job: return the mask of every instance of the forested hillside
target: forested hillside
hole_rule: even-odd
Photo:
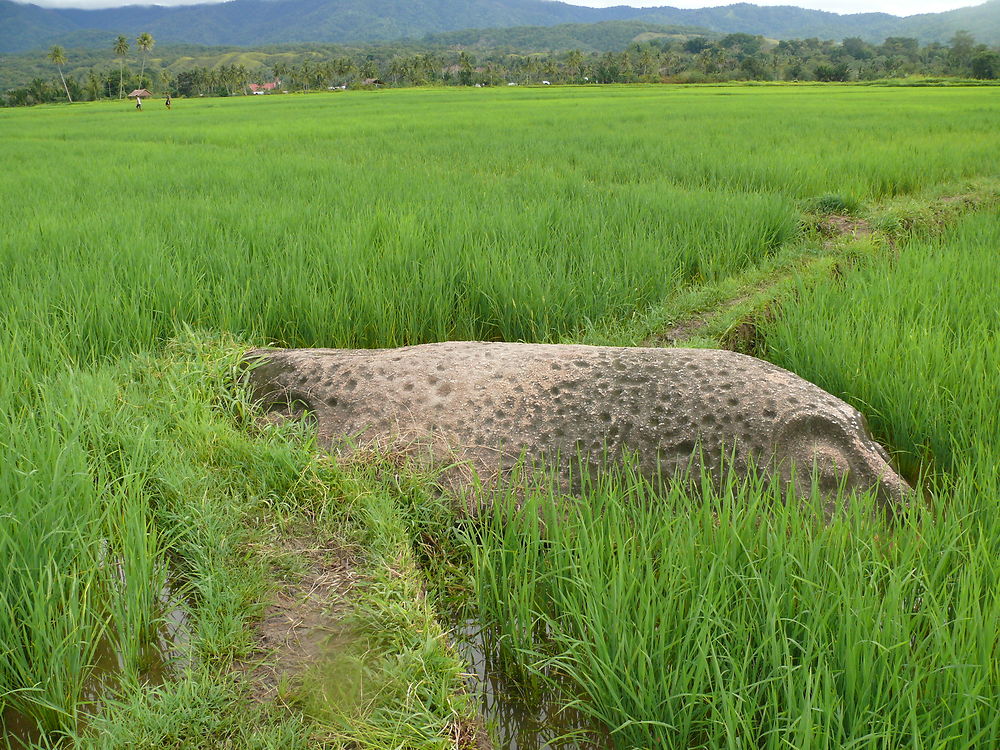
[[[136,87],[183,96],[226,96],[251,94],[255,85],[272,83],[271,93],[359,87],[379,80],[378,86],[490,86],[526,84],[683,83],[714,83],[730,81],[844,82],[910,79],[908,83],[987,81],[1000,78],[1000,49],[979,43],[970,33],[958,32],[945,44],[921,45],[915,38],[891,37],[876,45],[854,36],[837,42],[814,39],[777,41],[742,33],[727,34],[630,22],[611,22],[607,24],[554,27],[544,40],[552,46],[542,50],[519,46],[518,37],[531,37],[531,29],[498,34],[481,31],[458,32],[417,41],[340,45],[305,44],[269,47],[258,50],[234,47],[163,46],[143,55],[132,48],[123,56],[115,56],[111,47],[98,51],[65,51],[61,72],[66,76],[67,88],[62,87],[50,54],[32,53],[8,57],[0,72],[0,105],[28,105],[50,101],[119,98]]]
[[[0,53],[39,49],[54,44],[76,47],[104,45],[119,32],[131,36],[146,31],[162,42],[213,45],[254,46],[308,42],[351,42],[395,40],[471,28],[502,28],[629,20],[670,25],[695,26],[722,33],[747,33],[775,39],[805,38],[840,39],[855,36],[869,42],[879,42],[890,36],[911,36],[923,42],[945,41],[959,29],[972,29],[985,43],[1000,43],[1000,0],[992,0],[982,5],[944,13],[901,18],[885,14],[844,15],[784,6],[760,7],[746,3],[714,8],[687,10],[668,7],[639,9],[626,6],[600,9],[582,7],[549,0],[245,0],[179,7],[135,6],[97,10],[49,9],[0,0]]]

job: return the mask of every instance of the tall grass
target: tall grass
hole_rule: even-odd
[[[453,338],[550,340],[573,332],[590,320],[626,317],[659,301],[686,279],[724,277],[768,255],[797,234],[797,219],[792,202],[777,195],[676,187],[664,181],[651,186],[591,181],[559,174],[546,164],[526,164],[511,174],[480,173],[467,155],[407,154],[408,145],[419,151],[419,141],[398,144],[395,160],[376,153],[361,161],[314,149],[307,135],[288,145],[283,120],[275,119],[256,148],[237,142],[226,148],[191,145],[184,150],[126,142],[100,146],[120,168],[96,164],[91,153],[76,139],[67,152],[52,154],[53,143],[18,143],[18,154],[28,163],[9,191],[16,203],[0,227],[12,239],[6,249],[0,288],[18,290],[7,316],[24,338],[46,343],[35,359],[47,361],[53,348],[80,362],[118,354],[172,336],[182,324],[223,329],[304,345],[383,346]],[[316,136],[326,133],[322,121],[312,121]],[[136,196],[134,206],[122,205],[122,195]],[[521,142],[507,144],[513,158]],[[122,126],[106,111],[110,127]],[[210,127],[229,127],[217,119]]]
[[[756,263],[797,237],[799,201],[834,192],[862,201],[990,173],[996,106],[986,91],[687,89],[656,88],[545,91],[407,92],[178,102],[174,111],[135,112],[110,104],[0,112],[0,194],[0,347],[0,555],[9,562],[0,573],[0,700],[34,716],[48,729],[72,729],[103,645],[110,642],[130,676],[142,672],[144,645],[156,632],[167,563],[201,613],[193,625],[206,662],[224,661],[248,648],[242,627],[260,590],[251,564],[239,558],[240,514],[287,496],[303,464],[285,447],[235,437],[241,405],[225,394],[233,353],[183,351],[148,357],[193,328],[235,334],[241,344],[384,346],[453,338],[568,340],[596,321],[627,320],[692,281],[723,278]]]
[[[1000,366],[995,320],[1000,216],[989,214],[967,218],[954,231],[937,240],[915,240],[903,247],[892,269],[871,263],[790,301],[770,330],[768,351],[778,362],[859,404],[916,471],[931,463],[942,475],[927,504],[916,503],[894,527],[879,524],[868,500],[854,504],[825,526],[814,523],[815,514],[752,481],[730,481],[719,494],[709,483],[695,496],[680,487],[659,499],[632,475],[606,478],[577,503],[544,495],[532,498],[519,516],[509,500],[495,508],[475,549],[480,610],[497,635],[497,647],[514,668],[559,690],[566,678],[586,711],[610,728],[619,747],[886,747],[979,748],[1000,738],[1000,636],[995,625],[1000,614],[1000,509],[997,371]]]
[[[187,638],[200,661],[218,665],[248,651],[245,622],[254,615],[263,588],[258,563],[247,561],[243,547],[250,532],[243,515],[259,516],[293,490],[312,454],[284,442],[279,435],[252,443],[241,410],[247,405],[230,393],[239,347],[210,343],[190,334],[166,356],[134,356],[88,371],[73,370],[48,382],[32,407],[0,415],[0,497],[3,501],[0,546],[6,562],[0,574],[0,703],[34,719],[51,736],[73,731],[103,689],[123,679],[136,685],[159,656],[157,649],[165,606],[189,609]],[[165,603],[169,557],[173,597]]]
[[[65,430],[73,430],[73,423],[48,414],[18,413],[15,419],[0,413],[0,426],[6,439],[0,442],[0,495],[3,499],[0,547],[4,562],[0,577],[0,703],[26,710],[47,727],[71,726],[76,720],[106,627],[106,613],[98,604],[104,597],[106,587],[101,550],[95,542],[101,538],[101,509],[88,478],[84,456],[66,442]]]
[[[860,406],[868,415],[874,429],[903,454],[901,459],[912,468],[931,460],[940,469],[954,473],[964,457],[990,456],[998,446],[1000,389],[1000,338],[995,315],[1000,306],[1000,270],[995,253],[1000,241],[1000,216],[992,212],[967,218],[953,231],[937,239],[912,242],[903,247],[891,271],[875,263],[846,272],[840,279],[810,290],[785,306],[767,336],[768,358]]]
[[[662,498],[627,470],[622,476],[602,478],[580,502],[543,493],[532,497],[519,509],[513,494],[498,504],[472,541],[480,616],[496,636],[494,646],[513,671],[578,701],[578,708],[606,726],[618,748],[685,747],[829,748],[868,747],[978,748],[1000,736],[1000,673],[997,669],[1000,566],[993,551],[1000,532],[1000,517],[995,511],[973,526],[965,518],[983,502],[972,475],[950,499],[955,511],[942,519],[917,509],[891,532],[879,524],[870,498],[823,525],[820,497],[813,508],[783,501],[780,491],[755,480],[728,482],[719,493],[709,481],[698,496],[679,485]],[[979,473],[978,478],[997,490],[995,476]]]
[[[559,339],[592,321],[627,317],[661,300],[688,279],[724,277],[761,259],[796,235],[796,200],[834,192],[866,200],[987,173],[994,142],[989,92],[958,90],[699,90],[652,88],[542,92],[406,92],[183,102],[175,111],[136,113],[108,105],[4,112],[0,120],[0,151],[11,166],[0,178],[7,205],[1,219],[0,280],[9,319],[31,361],[89,360],[153,345],[187,324],[270,338],[291,345],[381,346],[451,338]]]

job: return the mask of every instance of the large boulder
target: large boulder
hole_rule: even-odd
[[[794,469],[808,487],[812,471],[824,495],[833,499],[841,482],[850,490],[876,489],[886,505],[898,504],[910,490],[889,464],[884,450],[872,440],[861,412],[794,374],[762,360],[727,351],[691,349],[605,347],[471,342],[453,342],[380,350],[255,350],[249,354],[249,381],[257,397],[272,410],[312,413],[322,441],[340,447],[370,443],[427,456],[444,465],[472,467],[481,478],[493,479],[512,469],[521,458],[552,464],[567,479],[582,466],[594,468],[634,453],[642,475],[656,482],[682,471],[706,469],[719,477],[724,463],[741,472],[754,465],[788,480]]]

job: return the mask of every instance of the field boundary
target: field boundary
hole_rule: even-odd
[[[662,326],[646,334],[641,341],[643,346],[701,346],[714,345],[751,355],[762,353],[759,328],[779,315],[782,301],[827,278],[839,276],[849,267],[859,262],[892,262],[897,258],[900,243],[911,237],[937,235],[953,225],[962,216],[994,206],[1000,201],[1000,181],[991,180],[960,187],[944,186],[927,197],[888,201],[858,213],[808,212],[803,214],[804,237],[796,246],[766,263],[722,284],[689,290],[686,309],[681,307],[668,311],[659,321]]]

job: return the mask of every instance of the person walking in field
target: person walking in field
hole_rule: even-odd
[[[165,101],[165,105],[168,110],[170,110],[172,105],[172,101],[170,95],[168,94],[167,93]]]
[[[142,102],[141,97],[137,95],[136,98],[136,107],[137,111],[142,111]]]

